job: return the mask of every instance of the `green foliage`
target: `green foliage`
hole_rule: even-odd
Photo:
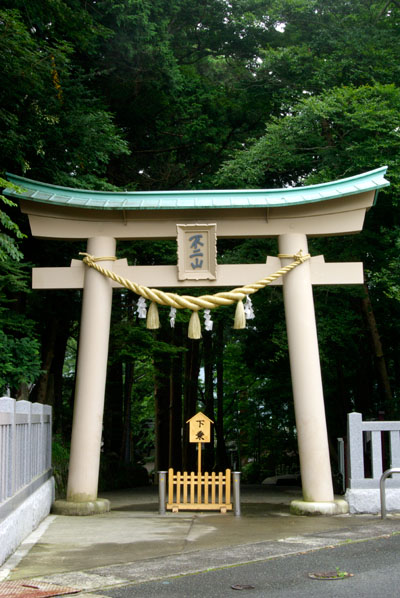
[[[21,231],[19,227],[4,210],[0,210],[0,261],[5,261],[9,259],[19,261],[23,256],[18,247],[18,243],[14,237],[18,239],[22,239],[26,237]],[[16,204],[6,197],[1,195],[0,196],[0,202],[5,206],[12,208],[16,207]],[[8,186],[18,191],[19,187],[9,183],[0,177],[0,188]],[[8,231],[8,233],[2,231],[4,230]]]
[[[385,261],[385,265],[379,271],[370,273],[371,285],[380,287],[388,298],[400,301],[400,226],[396,226],[389,230],[384,227],[381,232],[387,240],[387,241],[393,248],[393,252],[390,252]]]
[[[25,267],[18,263],[22,259],[23,255],[18,246],[18,240],[27,237],[21,231],[19,227],[4,210],[0,210],[0,316],[0,391],[4,393],[8,389],[16,390],[22,385],[29,385],[36,381],[41,370],[40,344],[34,332],[34,322],[27,318],[20,307],[15,311],[11,309],[19,301],[17,297],[27,293],[27,272]],[[16,207],[14,203],[6,197],[0,195],[0,200],[6,209]],[[9,184],[0,177],[0,188]],[[17,190],[20,189],[14,185],[9,186]]]
[[[95,26],[84,9],[77,10],[77,2],[58,2],[31,2],[28,8],[21,2],[8,2],[0,12],[0,59],[3,65],[0,119],[0,129],[2,140],[0,155],[2,169],[25,173],[29,171],[32,178],[39,176],[50,182],[72,183],[89,173],[95,183],[95,177],[104,174],[110,155],[127,153],[127,147],[115,125],[109,112],[104,110],[99,100],[87,88],[87,76],[74,55],[78,51],[94,51],[98,38],[106,35],[103,27]]]
[[[23,384],[30,385],[37,379],[41,371],[41,365],[40,344],[35,331],[35,324],[33,320],[27,318],[23,310],[23,298],[27,291],[27,274],[26,267],[9,260],[0,263],[0,391],[5,392],[8,386],[14,392]]]
[[[52,451],[52,463],[53,473],[55,480],[55,499],[65,499],[67,488],[68,469],[70,453],[69,452],[69,448],[60,435],[53,436]]]
[[[290,113],[282,118],[275,117],[267,124],[265,135],[246,150],[236,153],[234,159],[225,163],[216,179],[218,186],[251,187],[292,184],[312,184],[347,177],[385,164],[389,165],[391,182],[396,191],[398,184],[398,175],[400,159],[400,122],[399,118],[400,90],[393,85],[378,85],[372,86],[333,88],[316,97],[307,98],[294,105]]]
[[[7,387],[17,389],[22,384],[29,384],[35,381],[40,373],[40,346],[38,340],[27,337],[17,338],[13,335],[8,335],[0,330],[0,349],[1,353],[0,368],[0,387],[4,393]]]

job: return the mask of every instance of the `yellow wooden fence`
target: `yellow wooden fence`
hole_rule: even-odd
[[[168,496],[167,509],[177,513],[180,510],[218,510],[225,512],[232,509],[231,496],[231,469],[226,469],[225,474],[222,472],[203,473],[187,472],[175,472],[171,467],[168,471]]]

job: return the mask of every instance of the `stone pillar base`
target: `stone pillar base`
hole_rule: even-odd
[[[110,501],[106,499],[95,499],[97,500],[82,502],[77,502],[65,500],[57,500],[53,503],[51,512],[58,515],[75,516],[85,516],[105,513],[110,511],[111,507]]]
[[[349,504],[349,509],[351,514],[360,513],[365,513],[376,514],[381,512],[381,500],[379,487],[375,488],[362,489],[358,488],[348,488],[346,491],[345,498]],[[392,487],[387,487],[385,491],[386,497],[386,508],[388,512],[400,512],[400,488]]]
[[[312,502],[297,500],[292,501],[290,505],[290,513],[294,515],[321,515],[330,516],[349,513],[349,504],[343,499],[336,499],[332,501],[320,502]]]

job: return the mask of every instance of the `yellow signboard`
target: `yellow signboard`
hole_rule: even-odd
[[[211,423],[215,423],[203,413],[199,412],[186,422],[189,423],[189,441],[192,443],[206,443],[211,441]]]

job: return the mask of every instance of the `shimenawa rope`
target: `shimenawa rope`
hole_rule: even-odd
[[[198,313],[199,309],[213,309],[223,305],[231,305],[237,301],[234,328],[238,329],[245,328],[246,322],[242,300],[249,295],[254,293],[270,284],[280,277],[285,275],[299,265],[311,258],[310,254],[303,254],[301,249],[297,254],[278,254],[279,259],[294,259],[293,262],[281,268],[276,272],[258,281],[229,291],[219,292],[212,295],[207,294],[198,297],[187,295],[181,295],[143,286],[122,277],[110,270],[99,265],[98,261],[116,261],[116,257],[96,257],[86,253],[79,253],[83,256],[83,262],[103,275],[151,302],[147,320],[147,327],[151,329],[159,328],[159,318],[156,304],[173,307],[177,309],[192,309],[192,315],[190,319],[188,337],[196,339],[201,338],[201,327]]]

